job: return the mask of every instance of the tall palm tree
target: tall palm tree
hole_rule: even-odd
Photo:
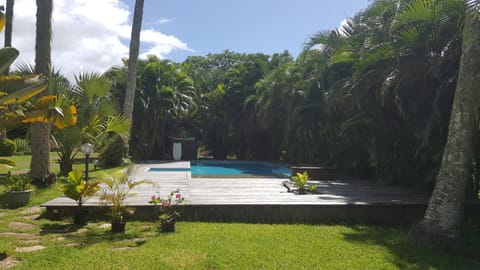
[[[135,146],[135,152],[132,148],[132,154],[135,158],[140,159],[163,158],[168,125],[178,127],[180,121],[189,117],[190,114],[196,111],[195,96],[195,90],[191,78],[184,72],[180,66],[168,60],[161,60],[154,56],[150,56],[147,61],[144,67],[140,69],[142,89],[138,94],[135,101],[136,103],[134,114],[134,118],[138,124],[132,134],[136,141],[131,144]]]
[[[461,61],[449,126],[448,136],[443,155],[442,163],[437,177],[436,184],[423,220],[421,224],[421,236],[431,239],[447,241],[444,244],[449,244],[458,237],[463,218],[463,210],[467,187],[472,175],[473,148],[476,130],[478,126],[479,113],[480,83],[478,77],[480,73],[480,58],[476,57],[480,54],[480,21],[478,8],[480,4],[479,0],[470,0],[466,2],[471,6],[466,10],[463,30],[462,53]]]
[[[126,90],[124,103],[123,108],[123,112],[127,120],[131,121],[133,117],[133,110],[135,97],[136,85],[136,78],[137,64],[139,52],[140,40],[140,35],[142,24],[143,10],[144,4],[144,0],[136,0],[135,5],[130,43],[129,52],[128,69],[127,86]],[[129,144],[129,139],[125,140],[126,151],[128,156]],[[129,130],[128,135],[132,132]]]
[[[13,10],[15,1],[13,0],[7,0],[6,3],[6,10],[5,14],[6,18],[5,31],[5,35],[4,46],[7,47],[11,47],[12,45],[12,33],[13,27],[12,29],[13,21]]]
[[[15,1],[13,0],[7,0],[6,3],[6,10],[5,14],[6,18],[5,32],[4,47],[12,47],[12,43],[13,19],[13,10]],[[6,69],[6,70],[4,74],[8,74],[10,69]]]
[[[42,74],[47,77],[49,76],[51,68],[51,54],[52,26],[51,21],[53,9],[53,0],[36,0],[37,10],[35,54],[35,72],[38,74]],[[50,161],[49,157],[50,147],[50,124],[46,123],[33,123],[31,131],[31,144],[32,156],[30,168],[32,177],[37,185],[48,184],[48,180],[50,176]],[[48,90],[47,88],[43,94],[44,95],[48,95]]]

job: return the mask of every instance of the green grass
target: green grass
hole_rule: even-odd
[[[31,159],[31,155],[16,155],[9,157],[0,157],[0,158],[4,158],[9,159],[15,162],[16,166],[12,168],[4,167],[0,167],[0,173],[7,173],[8,171],[17,172],[28,172],[30,165]],[[97,158],[98,154],[94,153],[90,159],[89,172],[89,177],[96,178],[102,171],[108,173],[118,169],[118,167],[114,168],[108,168],[106,169],[98,167],[95,170],[93,164],[93,159]],[[50,152],[50,167],[53,173],[58,174],[60,170],[58,162],[58,155],[54,152]],[[78,154],[74,161],[73,169],[83,171],[85,170],[85,159],[82,154]]]
[[[480,269],[480,262],[475,257],[478,246],[468,249],[466,253],[445,255],[430,247],[416,245],[410,242],[405,229],[368,226],[342,225],[277,225],[177,222],[177,232],[169,234],[158,233],[159,224],[152,222],[127,222],[127,234],[111,234],[103,221],[92,223],[82,228],[71,225],[71,220],[51,221],[43,218],[34,220],[28,218],[30,214],[21,212],[27,208],[19,209],[0,209],[0,232],[16,232],[32,234],[34,238],[27,241],[14,237],[1,236],[0,252],[5,252],[22,262],[15,269],[108,269]],[[62,193],[55,187],[37,191],[36,197],[29,206],[48,200]],[[42,250],[24,253],[15,251],[16,247],[39,245],[47,247]],[[33,224],[35,228],[23,229],[9,226],[13,221]]]
[[[410,244],[402,230],[376,227],[356,226],[228,224],[208,223],[193,223],[181,222],[177,223],[177,233],[165,234],[158,233],[156,224],[145,222],[131,222],[127,224],[127,233],[123,235],[113,235],[97,224],[90,224],[80,233],[66,222],[33,221],[46,232],[40,237],[40,243],[48,248],[40,251],[21,253],[13,251],[15,246],[26,245],[17,240],[2,241],[0,248],[23,262],[17,269],[105,269],[479,269],[480,265],[472,260],[451,256],[440,255],[435,250]],[[33,229],[31,233],[39,233]]]

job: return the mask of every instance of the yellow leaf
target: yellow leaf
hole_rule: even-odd
[[[22,119],[22,123],[28,123],[43,122],[50,123],[54,125],[59,129],[63,129],[67,127],[72,126],[76,124],[77,118],[76,107],[72,105],[68,107],[63,108],[43,109],[36,110],[34,111],[28,112],[26,118]]]
[[[6,17],[4,13],[2,12],[0,12],[0,32],[2,31],[6,23]]]
[[[32,97],[40,93],[48,87],[48,83],[41,83],[39,84],[33,85],[23,89],[19,90],[1,98],[0,99],[0,105],[7,105],[13,103],[20,103],[31,98]]]
[[[56,99],[56,96],[42,96],[44,97],[40,97],[36,102],[36,104],[37,108],[41,109],[42,108],[48,108],[52,102]]]

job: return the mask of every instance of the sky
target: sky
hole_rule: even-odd
[[[152,54],[179,62],[191,55],[205,56],[209,53],[217,53],[227,50],[246,53],[280,53],[287,50],[296,58],[305,43],[312,34],[338,28],[342,21],[352,16],[370,4],[370,0],[203,0],[145,0],[140,57]],[[102,72],[114,65],[121,65],[121,59],[128,56],[128,47],[135,0],[54,0],[52,57],[53,65],[70,79],[81,72]],[[20,50],[20,55],[15,64],[34,63],[36,1],[30,0],[16,0],[14,9],[13,34],[13,46]],[[0,39],[3,45],[3,33]]]

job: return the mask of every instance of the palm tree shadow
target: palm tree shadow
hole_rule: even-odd
[[[138,247],[146,243],[146,238],[141,238],[141,234],[133,233],[112,233],[108,230],[100,230],[87,226],[80,226],[69,223],[67,224],[46,224],[41,227],[40,235],[57,234],[69,242],[74,243],[77,248],[83,248],[100,243],[110,242],[114,247],[123,248],[131,248]]]
[[[53,234],[63,234],[76,232],[82,227],[77,225],[71,224],[45,224],[41,226],[40,234],[42,235]]]
[[[441,270],[456,269],[480,269],[480,260],[472,254],[472,256],[458,251],[451,253],[445,254],[432,246],[428,246],[415,243],[413,239],[409,239],[406,230],[389,228],[375,227],[351,226],[354,232],[343,234],[346,241],[382,246],[388,249],[393,256],[391,260],[399,269],[437,269]]]

